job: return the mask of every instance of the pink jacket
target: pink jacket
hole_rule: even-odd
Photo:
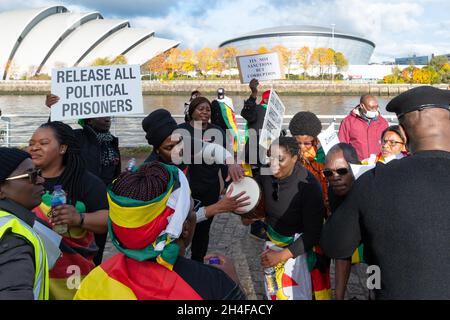
[[[356,149],[359,159],[362,160],[370,157],[371,154],[378,154],[381,149],[380,139],[382,133],[389,125],[386,119],[379,115],[376,119],[369,122],[361,116],[357,106],[347,117],[343,119],[340,126],[338,135],[340,142],[349,143]]]

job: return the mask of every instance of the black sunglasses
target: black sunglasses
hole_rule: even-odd
[[[272,183],[273,191],[272,196],[275,201],[278,201],[279,199],[279,185],[277,181],[272,181]]]
[[[349,169],[347,168],[339,168],[335,170],[327,169],[325,169],[322,171],[325,177],[329,177],[333,176],[333,172],[336,172],[339,176],[343,176],[349,173]]]
[[[27,173],[20,175],[7,178],[6,181],[16,180],[24,178],[28,178],[30,182],[30,183],[35,184],[37,183],[38,177],[42,177],[42,173],[41,169],[35,169]]]

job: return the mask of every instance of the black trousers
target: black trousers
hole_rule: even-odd
[[[100,265],[102,262],[104,250],[107,238],[107,233],[103,234],[94,234],[95,237],[95,241],[99,249],[96,255],[93,260],[96,266]]]
[[[209,242],[209,233],[213,218],[207,220],[196,224],[196,226],[192,242],[191,249],[191,259],[203,263],[203,259],[207,253]]]

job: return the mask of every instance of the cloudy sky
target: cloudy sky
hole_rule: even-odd
[[[286,25],[305,24],[329,27],[333,22],[337,29],[361,35],[375,42],[377,46],[372,57],[373,62],[391,60],[395,57],[415,54],[422,55],[450,53],[450,0],[444,0],[271,0],[97,0],[77,0],[63,1],[41,0],[0,0],[0,11],[57,4],[61,4],[74,11],[100,11],[105,18],[124,18],[130,20],[133,27],[143,27],[155,30],[157,36],[171,38],[182,42],[181,47],[190,47],[196,49],[205,46],[215,47],[223,41],[248,32],[263,28]]]

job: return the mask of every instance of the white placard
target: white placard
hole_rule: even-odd
[[[274,52],[274,53],[261,54],[241,56],[236,57],[240,76],[241,83],[248,83],[254,78],[260,81],[284,79],[285,77],[278,53]]]
[[[259,142],[260,146],[268,150],[272,142],[277,139],[280,135],[283,123],[283,119],[285,111],[285,107],[275,90],[271,90],[267,106],[266,114],[264,120]]]
[[[338,135],[334,128],[335,127],[335,123],[333,122],[327,129],[321,132],[318,136],[318,138],[321,144],[323,150],[325,154],[326,155],[332,147],[340,142],[338,136]]]
[[[355,178],[355,180],[359,178],[361,175],[370,170],[374,168],[375,168],[376,164],[362,165],[350,164],[351,169]]]
[[[79,68],[52,69],[52,94],[59,96],[60,101],[51,108],[51,121],[74,119],[83,119],[107,116],[112,116],[134,114],[143,114],[143,104],[141,82],[140,65],[116,65],[112,66],[106,66]]]

